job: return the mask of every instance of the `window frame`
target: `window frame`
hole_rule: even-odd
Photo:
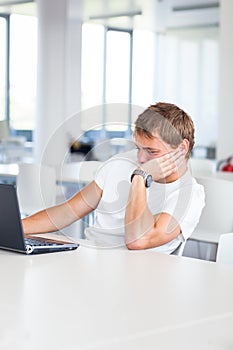
[[[7,14],[1,13],[0,16],[6,20],[6,47],[5,51],[6,53],[6,64],[5,69],[6,73],[5,80],[6,78],[5,87],[5,118],[7,121],[9,128],[10,134],[13,134],[17,136],[23,136],[25,137],[27,141],[32,141],[33,135],[33,130],[31,129],[26,130],[16,129],[12,130],[10,123],[11,117],[11,112],[10,107],[11,103],[10,92],[10,61],[11,49],[10,40],[11,18],[11,14]]]
[[[6,74],[5,75],[5,116],[4,120],[7,120],[8,125],[9,125],[10,117],[10,15],[8,14],[0,14],[0,17],[5,19],[6,27],[6,40],[5,53],[6,57],[5,70]]]
[[[107,90],[106,92],[107,78],[106,74],[107,60],[107,33],[110,31],[128,33],[130,37],[129,56],[129,74],[128,97],[128,104],[129,108],[128,113],[128,118],[127,122],[128,126],[127,130],[123,133],[127,136],[132,134],[132,128],[131,130],[132,120],[132,110],[131,106],[132,102],[132,85],[133,63],[133,30],[131,29],[127,29],[117,28],[109,26],[105,26],[104,37],[104,57],[103,62],[104,68],[103,73],[104,71],[103,78],[103,110],[102,123],[105,135],[109,135],[114,134],[114,132],[108,131],[107,131],[105,127],[106,123],[106,115],[104,106],[106,106],[106,96]],[[122,134],[120,130],[118,134]]]

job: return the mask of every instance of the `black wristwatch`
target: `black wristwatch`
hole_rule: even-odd
[[[150,187],[153,180],[151,175],[144,171],[139,169],[135,169],[132,174],[131,177],[131,183],[133,179],[133,178],[135,175],[139,175],[143,177],[145,181],[145,186],[146,188]]]

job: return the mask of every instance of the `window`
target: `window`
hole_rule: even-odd
[[[131,32],[106,28],[101,25],[83,24],[82,47],[82,108],[85,110],[82,115],[82,130],[88,130],[94,128],[110,131],[119,130],[117,131],[127,130],[128,126],[128,111],[124,108],[123,113],[119,113],[116,121],[116,116],[112,108],[106,110],[105,105],[114,103],[121,104],[128,104],[131,98],[130,94],[131,46]],[[91,107],[90,114],[85,109]]]
[[[165,34],[158,35],[157,67],[156,94],[156,100],[168,101],[177,104],[191,115],[194,121],[196,130],[196,145],[203,146],[215,146],[217,138],[218,89],[218,61],[219,59],[218,28],[196,28],[198,29],[177,30],[169,31]]]
[[[20,130],[32,130],[35,126],[35,109],[36,89],[37,45],[37,19],[33,16],[18,15],[14,14],[10,16],[10,124],[13,129]]]
[[[82,130],[89,130],[96,126],[100,128],[104,126],[105,132],[112,133],[117,132],[131,132],[131,125],[139,114],[145,107],[152,103],[154,94],[154,54],[155,36],[152,32],[139,30],[133,31],[107,28],[101,25],[83,24],[82,49],[82,107],[84,111],[82,115]],[[89,111],[85,109],[92,107]]]
[[[7,66],[7,25],[8,17],[0,16],[0,120],[8,119],[7,118]]]
[[[107,103],[129,103],[129,85],[130,63],[130,32],[123,32],[115,30],[107,30],[106,47],[106,94],[105,98]]]
[[[132,68],[131,55],[131,42],[132,32],[128,31],[122,31],[110,29],[107,29],[106,36],[106,69],[104,99],[107,104],[115,103],[116,105],[111,108],[107,108],[104,120],[106,131],[115,131],[113,130],[126,131],[128,128],[128,122],[130,122],[130,117],[129,115],[130,111],[128,107],[131,101],[131,72]]]
[[[35,3],[24,3],[14,6],[13,11],[19,14],[0,14],[0,120],[8,119],[11,133],[16,134],[22,134],[31,140],[32,136],[31,130],[35,127],[35,108],[37,53],[37,20],[35,14],[36,7]]]
[[[82,108],[85,110],[91,107],[102,104],[103,77],[103,73],[104,35],[104,27],[101,25],[97,25],[83,24],[82,29],[82,68],[81,66],[82,74],[81,86],[82,92]],[[83,128],[84,130],[89,128],[86,120],[83,120]]]
[[[154,103],[154,83],[156,71],[155,51],[156,37],[154,33],[150,31],[146,30],[140,30],[138,29],[133,31],[133,62],[132,85],[132,104],[145,108]]]

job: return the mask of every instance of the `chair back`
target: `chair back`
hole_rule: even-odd
[[[208,159],[190,158],[189,163],[189,167],[191,172],[194,177],[199,176],[210,176],[214,174],[216,170],[216,164],[214,160]]]
[[[171,255],[182,256],[183,254],[184,249],[185,247],[186,241],[182,242],[181,243],[175,250],[175,251],[172,252]]]
[[[206,177],[197,177],[197,183],[204,185],[205,195],[205,206],[202,213],[201,217],[196,230],[205,230],[215,232],[223,233],[232,232],[233,228],[233,182],[222,179]]]
[[[92,150],[95,158],[96,159],[102,162],[103,162],[120,153],[128,152],[129,151],[136,148],[131,138],[130,139],[126,138],[113,138],[111,139],[103,139],[98,141],[95,145]]]
[[[61,167],[57,168],[57,179],[59,184],[66,184],[64,191],[63,185],[61,186],[61,190],[59,196],[59,201],[63,201],[72,196],[76,192],[80,190],[84,186],[94,180],[97,169],[101,166],[102,162],[100,161],[84,161],[80,162],[76,162],[66,163]],[[82,231],[83,233],[87,225],[92,225],[94,221],[95,216],[95,212],[93,212],[82,219]],[[71,187],[70,191],[67,187]]]
[[[83,161],[81,162],[77,162],[65,163],[61,168],[57,169],[57,176],[59,181],[62,182],[71,182],[75,183],[86,184],[94,180],[95,174],[97,170],[100,166],[103,163],[99,161]]]
[[[215,174],[215,177],[218,178],[224,179],[229,181],[233,181],[233,172],[219,171],[218,170]]]
[[[216,262],[219,263],[229,264],[233,264],[233,233],[229,233],[225,234],[221,234],[220,238],[217,251]]]
[[[17,192],[19,201],[19,205],[21,213],[25,215],[29,215],[33,213],[55,204],[56,198],[56,173],[54,168],[48,166],[36,164],[31,164],[23,163],[19,165],[19,172],[16,183],[17,187]]]

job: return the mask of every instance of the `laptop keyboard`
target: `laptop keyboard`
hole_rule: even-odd
[[[62,244],[47,241],[35,239],[27,238],[26,240],[25,238],[25,243],[32,246],[55,246],[60,245]]]

